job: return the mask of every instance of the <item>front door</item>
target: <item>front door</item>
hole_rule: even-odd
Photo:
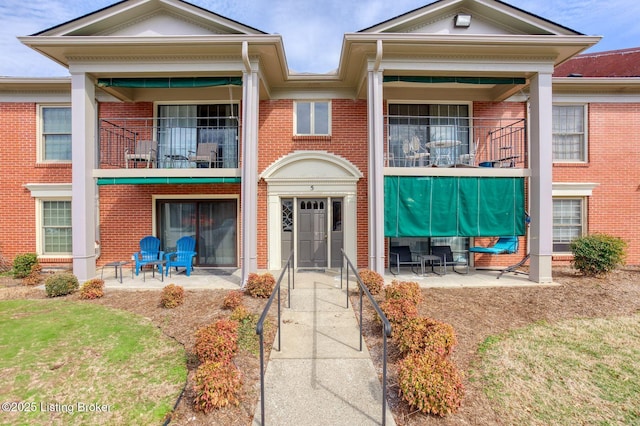
[[[300,199],[298,202],[298,246],[297,263],[299,267],[323,268],[327,267],[328,252],[327,217],[327,199]]]

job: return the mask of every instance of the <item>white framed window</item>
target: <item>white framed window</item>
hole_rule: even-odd
[[[71,209],[71,199],[38,199],[39,213],[38,228],[40,233],[38,253],[45,256],[67,256],[72,255],[72,232]]]
[[[586,231],[586,207],[587,197],[553,197],[553,253],[571,253],[570,246],[572,241],[584,235]]]
[[[331,134],[331,101],[296,101],[294,104],[294,134],[298,136],[307,136],[312,135],[327,136]]]
[[[39,123],[40,151],[39,160],[45,162],[70,162],[72,158],[71,123],[71,107],[67,105],[39,105]]]
[[[553,137],[552,141],[554,162],[587,162],[587,106],[583,104],[580,105],[553,105]]]

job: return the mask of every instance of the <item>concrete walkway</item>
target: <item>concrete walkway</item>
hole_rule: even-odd
[[[291,309],[284,308],[282,312],[281,337],[282,349],[277,351],[277,337],[266,368],[265,381],[265,425],[312,425],[316,426],[329,425],[374,425],[382,423],[382,386],[365,344],[360,352],[359,328],[353,307],[346,308],[346,289],[340,289],[340,277],[334,274],[313,272],[300,272],[295,274],[295,288],[291,293]],[[258,402],[253,424],[261,425],[261,408]],[[395,425],[391,412],[386,406],[386,425]]]

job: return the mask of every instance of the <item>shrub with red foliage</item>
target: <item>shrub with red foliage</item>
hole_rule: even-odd
[[[372,295],[375,295],[380,293],[384,284],[384,278],[378,273],[374,271],[368,269],[364,269],[359,271],[360,278],[361,278],[364,284]]]
[[[258,298],[268,298],[272,293],[276,283],[275,279],[271,273],[265,273],[261,274],[254,273],[250,273],[248,276],[246,285],[245,286],[245,293],[253,297]]]
[[[239,405],[240,400],[238,396],[242,386],[242,382],[240,373],[236,366],[229,362],[207,361],[199,366],[195,374],[195,384],[193,389],[195,393],[194,406],[196,410],[208,413],[216,409],[224,407],[228,405]]]
[[[385,287],[385,299],[404,299],[409,301],[416,305],[422,302],[422,292],[417,282],[400,281],[394,280],[391,284]]]
[[[162,289],[161,299],[160,303],[162,307],[167,308],[174,308],[183,304],[184,302],[184,291],[183,287],[173,284],[169,284]]]
[[[453,349],[457,344],[457,339],[454,328],[449,324],[425,317],[416,317],[403,322],[395,330],[394,335],[398,347],[403,354],[429,351],[435,353],[441,356],[446,356],[450,355]]]
[[[201,362],[213,361],[220,362],[229,362],[237,351],[238,330],[239,322],[228,319],[220,319],[212,324],[199,328],[195,334],[195,340],[194,351]]]
[[[104,280],[96,278],[87,281],[81,286],[79,295],[80,299],[90,300],[100,298],[104,296]]]
[[[226,309],[232,310],[236,308],[242,304],[243,292],[239,290],[235,290],[228,292],[225,296],[223,300],[223,308]]]

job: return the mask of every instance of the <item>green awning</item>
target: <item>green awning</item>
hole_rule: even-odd
[[[180,77],[178,78],[100,78],[97,83],[98,87],[113,87],[136,88],[192,88],[211,87],[229,85],[242,86],[242,77]]]
[[[461,236],[466,237],[512,235],[525,235],[524,178],[498,177],[432,177],[386,176],[384,181],[385,223],[385,237],[440,237]]]
[[[97,185],[130,185],[153,184],[201,184],[224,183],[237,183],[241,182],[241,177],[122,177],[118,178],[97,178]]]
[[[451,83],[474,84],[492,84],[490,85],[500,84],[521,85],[526,83],[525,78],[510,78],[488,77],[477,77],[433,76],[383,76],[383,82],[399,82],[422,83]]]

